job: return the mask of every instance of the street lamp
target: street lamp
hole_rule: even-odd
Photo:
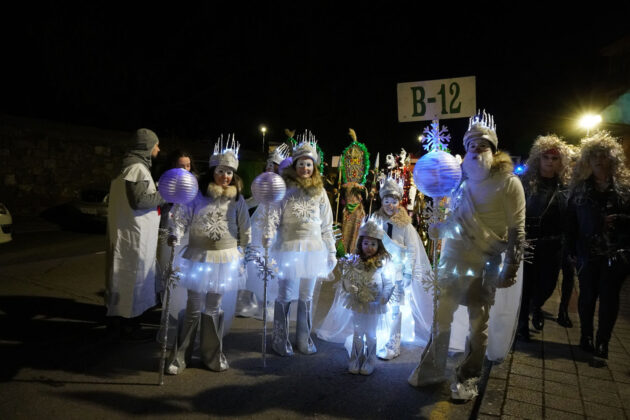
[[[597,125],[601,123],[602,119],[601,115],[591,114],[585,114],[580,118],[579,123],[579,127],[586,129],[586,136],[590,136],[589,135],[590,130],[597,126]]]
[[[263,154],[265,151],[265,136],[267,129],[263,124],[260,128],[260,130],[262,134],[262,144]]]

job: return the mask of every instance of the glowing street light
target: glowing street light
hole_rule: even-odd
[[[266,126],[262,125],[261,127],[260,125],[260,130],[262,134],[262,144],[263,154],[265,151],[265,135],[267,130]]]
[[[586,135],[588,136],[589,135],[589,131],[601,123],[602,119],[601,115],[589,114],[585,114],[580,118],[579,122],[579,126],[582,128],[586,129]]]

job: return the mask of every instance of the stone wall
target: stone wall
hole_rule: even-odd
[[[131,132],[107,130],[91,127],[77,126],[55,122],[0,115],[0,202],[6,204],[14,218],[34,216],[49,208],[77,199],[81,190],[92,187],[108,190],[110,182],[119,172],[121,162],[130,142]],[[199,171],[205,171],[212,141],[166,138],[159,133],[162,159],[171,149],[182,148],[193,154]],[[246,168],[246,160],[263,170],[264,157],[246,150],[241,146],[241,161]]]

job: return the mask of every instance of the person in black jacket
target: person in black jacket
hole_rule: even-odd
[[[517,334],[522,339],[526,341],[530,338],[528,325],[530,308],[532,308],[532,323],[535,329],[539,330],[543,329],[544,321],[541,308],[554,291],[561,267],[563,226],[566,209],[566,187],[569,152],[567,145],[556,135],[538,136],[531,149],[527,165],[527,170],[523,177],[523,183],[526,200],[526,221],[525,228],[527,240],[534,247],[532,263],[524,265],[523,289]]]
[[[576,257],[580,290],[578,302],[578,309],[581,326],[580,348],[593,352],[598,359],[608,359],[608,345],[618,313],[619,305],[619,295],[622,283],[630,269],[630,173],[624,163],[623,151],[616,139],[606,132],[599,132],[581,141],[582,150],[571,179],[567,223],[567,237],[570,253]],[[594,347],[593,342],[594,324],[593,320],[597,299],[599,299],[599,321]]]

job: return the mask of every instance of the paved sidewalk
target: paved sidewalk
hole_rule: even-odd
[[[630,418],[630,283],[626,282],[622,288],[619,318],[615,326],[610,344],[608,366],[600,368],[590,367],[589,362],[592,356],[579,348],[580,331],[577,310],[577,290],[573,295],[570,307],[570,317],[574,324],[573,328],[563,328],[555,322],[560,298],[558,290],[543,308],[546,316],[543,332],[535,333],[532,328],[532,341],[528,343],[517,341],[512,352],[504,363],[492,367],[484,396],[479,408],[479,419],[511,418],[546,419],[626,419]]]

